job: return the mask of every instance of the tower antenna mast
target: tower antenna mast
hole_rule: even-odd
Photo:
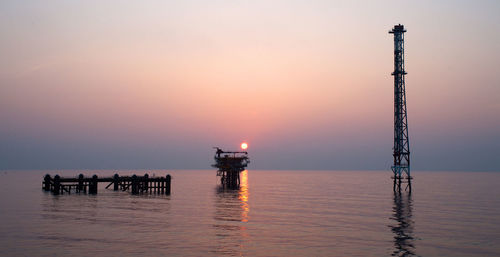
[[[405,75],[406,75],[404,63],[404,34],[406,31],[403,25],[400,24],[395,26],[389,33],[394,35],[394,71],[392,74],[394,77],[394,141],[393,154],[394,162],[392,167],[394,184],[393,185],[393,191],[401,191],[401,183],[407,182],[407,188],[411,193],[411,182],[412,178],[410,174],[410,156],[408,132],[407,113],[405,87]]]

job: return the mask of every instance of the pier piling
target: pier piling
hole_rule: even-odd
[[[84,187],[84,176],[83,174],[79,174],[78,179],[78,180],[77,192],[80,192],[85,190]]]
[[[91,180],[89,184],[89,194],[97,194],[98,190],[98,177],[97,175],[93,175]]]
[[[170,195],[171,191],[171,177],[172,176],[168,175],[166,177],[166,188],[165,186],[166,194],[169,195]]]
[[[114,191],[118,191],[120,182],[120,178],[118,174],[115,174],[113,177],[113,185],[114,185],[113,189]]]
[[[55,175],[54,178],[53,182],[52,193],[55,195],[59,195],[61,190],[60,189],[60,177],[59,175]]]
[[[138,180],[136,175],[134,174],[132,177],[131,184],[132,190],[132,194],[138,194]]]
[[[44,178],[43,187],[44,190],[46,191],[50,191],[51,189],[51,178],[49,174],[46,174]]]
[[[143,178],[143,180],[142,185],[143,183],[142,190],[144,192],[148,192],[149,184],[149,175],[146,173]]]

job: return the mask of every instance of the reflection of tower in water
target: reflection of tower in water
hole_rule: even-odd
[[[214,216],[215,222],[214,226],[217,240],[215,251],[217,255],[240,255],[244,254],[245,247],[248,237],[246,224],[249,220],[249,207],[248,202],[249,198],[248,185],[248,170],[243,170],[240,175],[240,185],[239,190],[229,190],[222,185],[217,187],[215,201],[215,212]]]
[[[394,200],[393,213],[390,219],[396,221],[396,224],[389,225],[394,235],[394,248],[392,256],[415,256],[415,249],[413,231],[412,208],[412,202],[411,193],[406,194],[398,192],[394,192]]]

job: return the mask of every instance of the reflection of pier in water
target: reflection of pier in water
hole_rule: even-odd
[[[215,222],[214,226],[217,240],[215,252],[218,255],[244,255],[245,245],[248,238],[246,223],[249,221],[249,208],[248,201],[249,197],[248,188],[248,171],[244,170],[241,174],[240,186],[239,190],[227,190],[222,186],[218,186],[216,190],[215,201],[215,212],[214,216]]]
[[[394,234],[394,248],[392,256],[412,256],[416,255],[415,250],[413,231],[412,208],[412,202],[411,193],[394,192],[394,200],[393,213],[390,219],[396,221],[396,224],[389,225],[389,226]]]

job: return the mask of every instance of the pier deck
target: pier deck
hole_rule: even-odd
[[[77,193],[81,193],[98,194],[98,183],[110,183],[105,187],[107,189],[112,186],[114,191],[129,191],[133,194],[146,193],[171,194],[171,176],[167,175],[164,177],[151,177],[147,174],[140,176],[135,175],[131,176],[120,176],[117,174],[111,177],[105,177],[99,178],[96,174],[91,177],[85,177],[82,173],[77,177],[69,178],[56,175],[52,178],[48,173],[44,178],[42,185],[43,190],[52,192],[55,195],[74,192]]]

